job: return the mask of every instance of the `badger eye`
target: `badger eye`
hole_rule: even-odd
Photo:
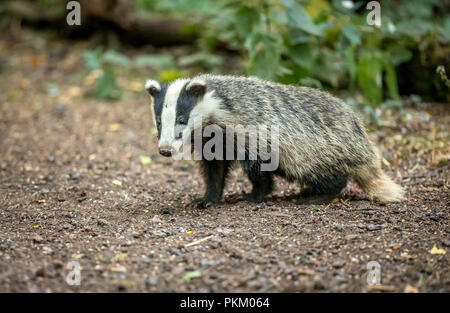
[[[184,116],[180,116],[177,120],[177,124],[185,125],[187,124],[186,120]]]

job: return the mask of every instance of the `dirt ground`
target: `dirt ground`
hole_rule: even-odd
[[[368,261],[377,261],[381,267],[381,290],[399,292],[450,292],[449,149],[450,110],[448,104],[426,104],[414,97],[406,99],[404,115],[387,110],[383,117],[384,124],[370,134],[382,152],[386,172],[407,189],[407,202],[383,205],[365,200],[363,195],[347,196],[335,203],[314,206],[296,205],[294,201],[301,187],[281,180],[276,181],[276,191],[264,205],[229,200],[251,186],[239,170],[232,173],[227,186],[225,200],[214,208],[187,210],[183,206],[203,193],[203,185],[194,162],[176,162],[158,155],[152,128],[149,101],[145,91],[124,101],[102,102],[83,96],[84,84],[72,77],[83,68],[82,49],[71,43],[50,44],[39,41],[17,40],[0,36],[0,292],[97,292],[116,291],[135,292],[365,292],[374,290],[366,283]],[[71,286],[66,282],[67,264],[75,260],[82,266],[80,286]]]

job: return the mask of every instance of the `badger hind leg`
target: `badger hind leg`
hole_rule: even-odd
[[[335,198],[340,196],[342,190],[346,187],[349,177],[348,175],[341,173],[335,173],[327,176],[317,177],[312,180],[306,180],[306,188],[301,191],[300,197],[297,201],[297,204],[303,205],[316,204],[326,204],[330,202]]]
[[[250,194],[244,194],[244,199],[248,201],[258,203],[263,202],[266,195],[270,194],[273,190],[273,176],[271,172],[265,171],[261,171],[260,163],[257,161],[245,160],[241,161],[242,167],[244,171],[247,175],[252,184],[252,190]]]
[[[353,177],[355,181],[363,190],[366,193],[370,200],[377,200],[383,203],[399,202],[405,199],[403,188],[391,180],[382,170],[377,159],[371,164],[358,168]]]

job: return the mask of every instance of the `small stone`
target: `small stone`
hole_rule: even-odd
[[[57,106],[56,104],[55,111],[56,115],[60,116],[58,117],[63,117],[65,114],[67,110],[66,106],[62,104],[58,104]]]
[[[320,281],[315,281],[314,284],[314,289],[317,290],[324,290],[326,288],[324,284]]]
[[[161,210],[161,213],[164,214],[173,214],[174,210],[172,207],[166,206],[167,207],[163,207]]]
[[[371,231],[381,230],[381,225],[369,224],[368,226],[367,224],[367,228],[370,232]]]
[[[103,227],[104,226],[108,225],[108,222],[102,219],[98,219],[97,222],[98,225]]]
[[[68,223],[64,224],[63,227],[64,229],[73,230],[75,227],[72,225]]]
[[[35,234],[37,235],[33,236],[32,241],[35,243],[42,243],[44,239],[39,234]]]
[[[7,241],[8,246],[10,249],[14,249],[15,247],[15,242],[10,238],[8,238]]]
[[[263,203],[261,203],[257,205],[252,208],[252,211],[257,211],[261,209],[263,209],[267,206],[266,205],[263,201]]]
[[[447,247],[450,247],[450,239],[445,238],[441,238],[440,240],[443,245]]]
[[[215,266],[213,265],[215,264],[214,261],[206,259],[202,259],[201,262],[201,266],[204,268]]]
[[[158,281],[157,277],[150,275],[147,279],[147,285],[152,286],[153,286],[157,285]]]
[[[74,172],[70,174],[70,179],[72,180],[76,180],[80,179],[81,176],[79,172]]]
[[[338,260],[334,262],[333,265],[334,268],[341,268],[347,263],[343,260]]]
[[[42,249],[44,254],[52,254],[53,252],[53,251],[50,247],[44,246]]]
[[[158,237],[165,237],[166,235],[166,233],[160,230],[156,230],[152,232],[153,234],[154,235]]]

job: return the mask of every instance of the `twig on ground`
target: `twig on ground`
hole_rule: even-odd
[[[187,244],[183,246],[185,247],[189,247],[200,243],[208,240],[212,238],[215,235],[211,235],[206,237],[205,237],[201,239],[195,241]]]

